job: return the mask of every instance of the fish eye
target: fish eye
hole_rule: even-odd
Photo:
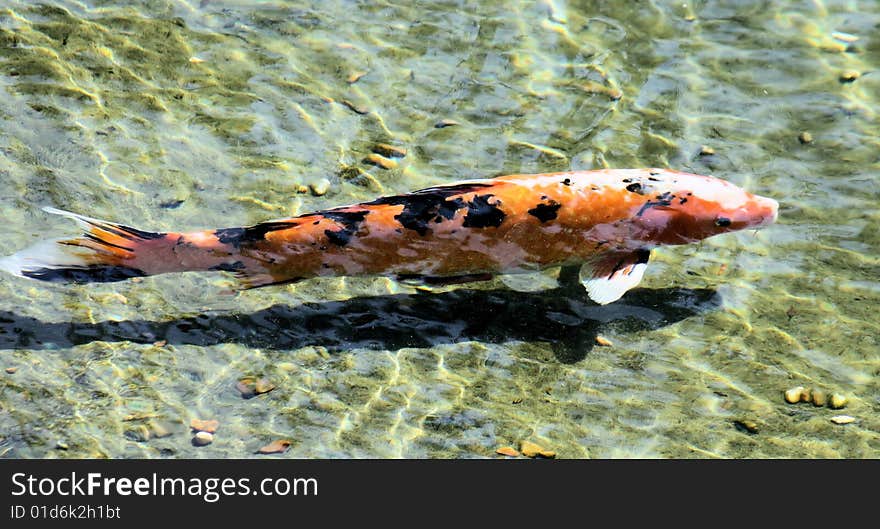
[[[715,219],[715,225],[719,227],[727,227],[731,225],[731,221],[729,218],[723,217],[719,217]]]

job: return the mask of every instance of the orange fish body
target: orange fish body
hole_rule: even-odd
[[[53,209],[47,211],[73,217],[87,230],[81,238],[54,240],[0,260],[0,267],[17,275],[39,280],[81,282],[110,281],[173,272],[216,270],[234,272],[245,288],[287,283],[318,276],[394,276],[442,283],[486,279],[495,274],[514,274],[565,265],[582,265],[581,278],[591,298],[601,304],[614,301],[639,282],[653,246],[694,242],[721,233],[767,225],[776,220],[778,204],[774,200],[753,195],[722,179],[661,169],[584,171],[533,175],[514,175],[455,183],[241,228],[229,228],[183,233],[153,233]]]

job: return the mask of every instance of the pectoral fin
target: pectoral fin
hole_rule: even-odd
[[[604,255],[596,261],[584,264],[581,268],[579,273],[580,281],[587,291],[590,298],[595,302],[602,305],[618,300],[626,292],[637,285],[641,281],[650,256],[650,250],[640,249],[633,252],[616,252]]]

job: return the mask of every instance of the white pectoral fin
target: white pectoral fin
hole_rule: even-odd
[[[584,264],[580,270],[580,281],[587,291],[589,297],[595,302],[602,305],[616,301],[628,291],[638,285],[644,274],[650,255],[650,250],[642,249],[627,253],[617,252],[603,256],[596,261]]]

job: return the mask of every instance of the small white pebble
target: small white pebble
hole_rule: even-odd
[[[836,424],[847,424],[857,421],[854,417],[846,415],[840,415],[831,417],[831,421]]]
[[[198,446],[204,446],[213,443],[213,434],[204,431],[200,431],[195,434],[193,440],[194,444]]]
[[[331,184],[328,179],[324,178],[310,185],[311,190],[313,195],[317,196],[321,196],[327,193],[329,189]]]
[[[858,41],[859,37],[855,35],[843,32],[833,32],[832,37],[840,41],[848,43],[852,43]]]
[[[845,407],[848,401],[846,397],[840,394],[832,394],[830,401],[830,406],[834,409],[839,409]]]
[[[787,390],[784,394],[786,402],[793,404],[799,402],[804,389],[802,386],[800,386]]]

